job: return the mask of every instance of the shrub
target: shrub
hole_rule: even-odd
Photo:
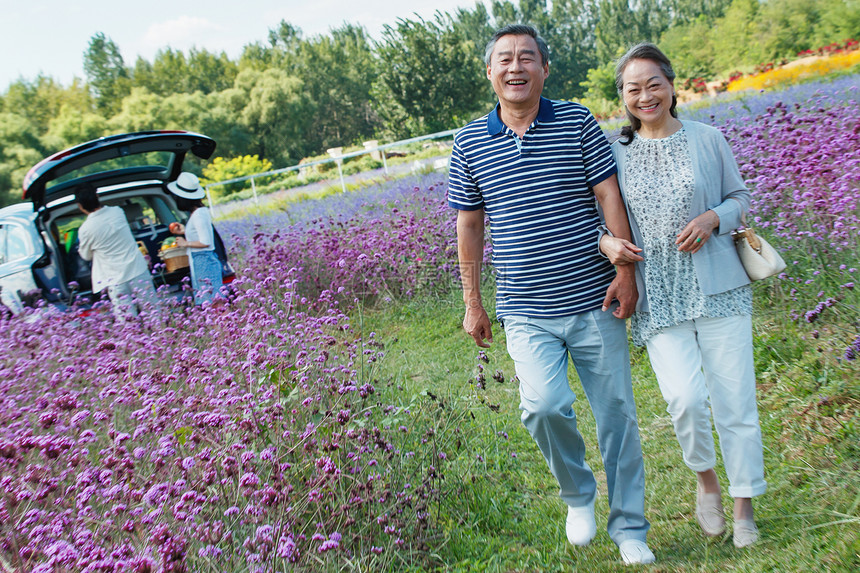
[[[203,169],[203,184],[207,185],[268,171],[272,169],[272,163],[266,159],[261,159],[256,154],[235,157],[227,160],[222,157],[217,157]],[[214,197],[219,198],[231,195],[240,191],[244,188],[250,186],[250,182],[246,181],[220,185],[213,185],[210,190]]]

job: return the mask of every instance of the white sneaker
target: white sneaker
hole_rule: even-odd
[[[656,560],[653,552],[649,549],[646,543],[642,541],[634,539],[627,539],[620,544],[619,548],[623,562],[627,565],[646,564],[652,563]]]
[[[589,544],[596,534],[596,524],[594,514],[594,500],[589,504],[584,506],[576,507],[568,506],[568,513],[566,521],[566,533],[568,540],[572,545],[581,546],[585,546]]]

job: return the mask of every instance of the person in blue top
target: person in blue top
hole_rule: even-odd
[[[492,342],[491,322],[482,302],[480,283],[486,216],[490,224],[493,263],[496,270],[496,315],[502,324],[519,380],[521,419],[540,449],[559,484],[561,497],[567,505],[566,534],[571,545],[586,546],[596,534],[594,508],[598,485],[585,457],[585,448],[572,405],[576,398],[567,378],[568,355],[572,359],[596,420],[599,445],[606,473],[609,508],[607,529],[626,564],[651,563],[655,557],[645,542],[649,524],[644,515],[644,468],[632,388],[625,320],[633,311],[638,297],[632,264],[616,268],[599,252],[600,220],[595,198],[602,209],[608,229],[616,238],[632,238],[616,178],[616,168],[608,143],[589,110],[574,102],[552,101],[541,96],[549,70],[549,48],[533,27],[513,24],[497,31],[488,43],[485,56],[487,75],[500,102],[492,112],[466,125],[455,138],[450,165],[448,202],[457,212],[458,253],[466,308],[463,326],[481,348]]]

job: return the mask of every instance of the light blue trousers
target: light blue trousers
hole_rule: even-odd
[[[650,525],[644,515],[644,468],[631,380],[626,327],[624,322],[599,309],[576,315],[549,319],[514,316],[503,317],[508,351],[513,360],[520,383],[522,421],[536,442],[560,486],[560,496],[569,506],[578,507],[589,504],[596,496],[596,480],[585,459],[585,446],[572,405],[576,398],[567,378],[568,355],[571,357],[596,420],[599,449],[604,462],[610,510],[607,527],[611,539],[617,544],[629,539],[644,540]]]
[[[194,293],[195,304],[200,305],[206,302],[211,302],[218,296],[220,296],[220,288],[222,284],[222,277],[221,264],[214,251],[210,250],[192,251],[191,256],[191,270],[192,286]]]

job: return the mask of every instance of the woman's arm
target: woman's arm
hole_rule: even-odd
[[[713,134],[703,133],[701,137],[714,137],[716,146],[704,146],[698,157],[705,157],[714,162],[716,169],[703,169],[708,173],[715,173],[714,177],[719,177],[721,203],[692,219],[677,236],[675,243],[680,251],[695,253],[705,244],[714,232],[720,235],[727,234],[741,225],[742,215],[749,209],[750,195],[728,143],[723,135],[716,130]],[[710,149],[713,153],[707,153],[705,149]]]

